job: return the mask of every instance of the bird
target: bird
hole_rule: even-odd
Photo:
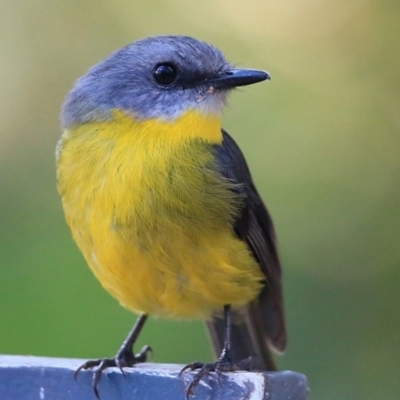
[[[284,352],[287,340],[283,303],[282,272],[273,222],[256,188],[244,156],[236,142],[222,127],[222,112],[232,89],[271,79],[269,73],[262,70],[239,68],[228,62],[222,52],[209,43],[184,35],[161,35],[140,39],[118,50],[90,69],[78,79],[66,97],[60,114],[62,134],[56,148],[57,184],[66,219],[75,241],[90,268],[103,287],[124,307],[139,316],[115,357],[87,361],[76,370],[75,379],[81,370],[92,370],[94,393],[99,398],[99,384],[103,371],[110,367],[126,368],[145,361],[152,347],[146,345],[135,355],[133,349],[136,339],[149,316],[177,319],[206,320],[218,358],[214,363],[193,362],[182,368],[181,375],[188,370],[196,371],[185,395],[190,397],[198,383],[210,372],[223,373],[240,369],[276,370],[271,351]]]

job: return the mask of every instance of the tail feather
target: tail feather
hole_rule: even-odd
[[[277,371],[277,367],[271,351],[275,346],[271,346],[270,341],[266,332],[265,322],[260,317],[258,300],[239,310],[235,309],[231,310],[232,322],[232,329],[231,333],[232,347],[234,361],[244,360],[250,356],[252,359],[252,369],[257,370]],[[216,317],[206,323],[207,325],[215,351],[218,357],[221,353],[224,345],[224,320]]]

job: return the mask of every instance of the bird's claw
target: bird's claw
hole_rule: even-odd
[[[214,363],[208,363],[194,362],[187,365],[180,371],[179,376],[183,376],[181,375],[188,370],[193,371],[198,370],[194,375],[192,380],[186,389],[186,400],[189,400],[189,397],[194,394],[194,390],[198,385],[202,379],[210,374],[210,372],[216,372],[217,380],[220,386],[222,386],[221,377],[224,372],[232,372],[242,370],[246,371],[251,370],[252,358],[250,357],[238,362],[233,362],[229,360],[221,359]]]
[[[152,350],[150,346],[144,346],[138,354],[134,355],[132,351],[126,351],[118,353],[114,358],[108,358],[91,360],[87,361],[81,365],[77,368],[74,374],[74,379],[76,380],[78,375],[82,370],[86,370],[93,369],[93,376],[92,383],[94,392],[97,398],[100,400],[99,390],[98,388],[101,378],[103,371],[111,367],[118,367],[125,377],[126,376],[124,368],[133,366],[136,364],[141,363],[146,361],[148,353],[152,353]]]

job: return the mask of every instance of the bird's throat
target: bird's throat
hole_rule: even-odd
[[[214,144],[222,143],[221,120],[221,115],[217,114],[206,114],[194,110],[190,110],[173,120],[148,119],[139,121],[120,110],[114,110],[114,119],[109,123],[118,127],[118,131],[122,131],[126,133],[131,132],[136,136],[148,140],[159,140],[168,142],[172,145],[194,139],[200,140]]]

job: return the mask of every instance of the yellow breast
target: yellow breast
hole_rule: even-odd
[[[262,272],[244,243],[236,238],[231,224],[241,203],[233,194],[232,184],[222,178],[216,169],[212,146],[222,141],[219,117],[206,117],[194,112],[189,112],[174,122],[148,121],[137,121],[117,111],[113,121],[87,124],[65,132],[61,140],[58,161],[58,183],[68,224],[78,245],[91,268],[104,287],[126,307],[132,310],[163,316],[171,316],[188,318],[207,317],[225,304],[244,304],[255,298],[261,288]]]

